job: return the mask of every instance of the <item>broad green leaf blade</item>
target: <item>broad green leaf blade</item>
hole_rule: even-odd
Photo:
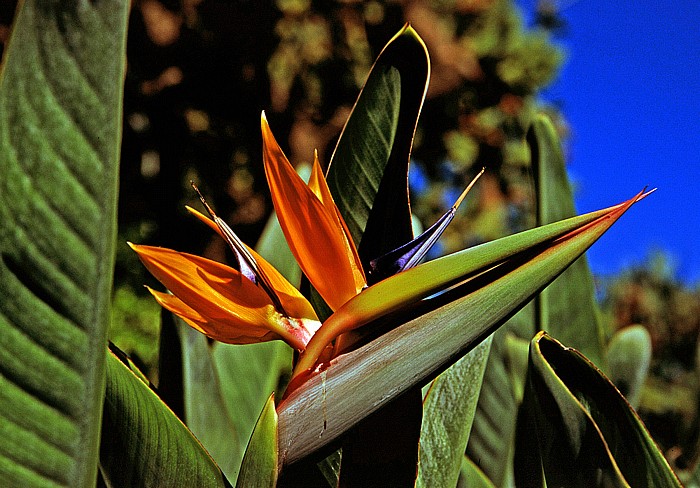
[[[289,378],[293,351],[282,341],[274,341],[265,343],[241,345],[214,343],[212,350],[215,370],[218,374],[221,391],[229,418],[233,421],[239,444],[243,446],[247,445],[258,417],[271,392],[280,390]]]
[[[127,2],[112,0],[89,2],[25,0],[18,11],[0,75],[0,299],[0,422],[4,435],[0,447],[0,477],[7,486],[93,486],[96,480],[100,422],[105,383],[104,377],[116,225],[117,170],[120,133]]]
[[[602,327],[594,294],[593,278],[588,267],[586,256],[582,256],[555,281],[542,292],[537,299],[539,303],[538,329],[546,331],[560,340],[578,349],[592,361],[602,366],[603,355],[602,348]],[[572,192],[567,175],[564,158],[555,127],[545,115],[539,114],[534,120],[528,135],[528,141],[531,147],[537,198],[537,225],[543,225],[576,215]]]
[[[222,487],[230,486],[215,463],[194,436],[157,396],[154,392],[112,354],[108,354],[107,364],[107,385],[105,398],[100,455],[100,469],[109,486],[134,488],[143,487],[171,487],[175,486]]]
[[[637,415],[602,372],[575,349],[568,348],[541,332],[531,341],[530,364],[525,400],[536,421],[537,439],[545,476],[548,486],[592,486],[681,487],[678,480]]]
[[[256,424],[245,454],[236,486],[242,488],[252,487],[261,488],[266,487],[275,488],[277,479],[278,467],[277,457],[278,453],[277,446],[278,442],[277,423],[278,419],[274,403],[274,393],[268,398]]]
[[[365,268],[369,269],[369,261],[409,241],[412,237],[408,198],[407,175],[410,150],[419,114],[428,85],[429,67],[427,50],[422,40],[410,26],[406,26],[389,42],[377,59],[338,141],[327,176],[330,190],[355,242],[359,244],[359,252]]]
[[[608,369],[607,370],[608,376],[624,396],[633,408],[637,408],[643,386],[648,374],[652,353],[652,342],[650,334],[644,326],[638,325],[623,328],[615,333],[609,343],[606,352]]]
[[[477,409],[466,452],[471,459],[478,460],[479,467],[496,486],[512,486],[512,461],[518,408],[522,398],[527,368],[527,355],[530,339],[534,334],[533,307],[532,302],[521,310],[501,328],[495,332],[477,405]],[[524,362],[520,357],[520,349],[524,349]]]
[[[439,376],[432,382],[424,400],[424,416],[422,425],[420,445],[421,449],[417,487],[443,486],[447,487],[456,486],[464,460],[464,454],[469,437],[491,345],[492,337],[489,337]]]
[[[235,483],[247,441],[237,434],[235,422],[229,416],[223,399],[219,375],[216,371],[207,337],[196,331],[180,320],[176,319],[182,350],[183,361],[184,419],[187,426],[200,441],[230,481]]]
[[[412,312],[414,317],[396,317],[402,324],[360,348],[337,357],[321,372],[311,375],[279,405],[280,459],[281,464],[292,463],[326,445],[369,414],[408,389],[425,383],[471,349],[512,315],[575,260],[637,200],[638,196],[620,206],[612,207],[590,222],[590,214],[528,231],[472,248],[469,255],[459,253],[452,256],[454,266],[460,266],[460,260],[468,261],[479,273],[443,295],[422,302]],[[376,306],[402,292],[402,286],[414,287],[413,278],[428,279],[442,279],[429,274],[423,275],[419,266],[369,288],[349,303],[370,296],[368,306]],[[385,282],[388,293],[379,300],[369,292],[380,287]],[[520,253],[502,255],[504,249],[520,248],[526,242],[531,245],[521,248]],[[364,314],[366,309],[352,308],[348,318],[357,313]],[[486,258],[501,256],[495,263]],[[406,281],[412,272],[419,274]],[[437,260],[421,266],[426,268]],[[441,273],[449,272],[442,267]]]

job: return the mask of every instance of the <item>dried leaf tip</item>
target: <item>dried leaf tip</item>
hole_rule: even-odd
[[[485,171],[485,167],[482,167],[481,171],[474,177],[461,194],[455,202],[452,207],[452,209],[457,210],[466,196],[475,184],[479,178],[483,175]]]
[[[217,217],[215,213],[203,196],[201,192],[193,180],[190,180],[190,184],[194,190],[197,194],[201,202],[211,217],[213,219],[217,219]]]

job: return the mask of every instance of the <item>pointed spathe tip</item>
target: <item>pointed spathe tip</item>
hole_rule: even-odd
[[[639,201],[645,198],[653,193],[657,191],[658,188],[655,187],[650,190],[647,190],[647,187],[644,187],[644,188],[640,193],[636,201]]]

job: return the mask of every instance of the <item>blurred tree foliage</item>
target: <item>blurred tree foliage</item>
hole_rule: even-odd
[[[416,214],[427,224],[444,211],[453,195],[483,165],[490,170],[470,217],[459,220],[445,240],[445,251],[501,235],[527,225],[527,167],[529,156],[523,137],[535,106],[533,94],[554,76],[563,57],[542,28],[526,30],[510,0],[325,2],[305,0],[283,0],[263,2],[208,0],[138,0],[133,4],[129,36],[120,216],[123,233],[139,236],[139,240],[198,252],[207,245],[210,256],[222,258],[224,251],[183,212],[183,204],[193,200],[189,180],[199,181],[220,212],[247,241],[254,242],[271,208],[261,173],[258,118],[263,108],[295,164],[310,159],[315,147],[326,164],[336,138],[375,56],[395,31],[408,20],[424,35],[433,59],[433,76],[414,153],[413,189]],[[118,271],[118,279],[130,279],[130,265]]]

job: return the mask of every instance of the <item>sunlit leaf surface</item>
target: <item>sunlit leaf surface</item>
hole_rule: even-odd
[[[0,75],[0,288],[0,427],[3,439],[0,443],[0,479],[5,486],[91,486],[96,478],[100,421],[104,391],[105,360],[116,225],[117,175],[126,26],[128,2],[109,0],[90,2],[28,0],[21,3]]]
[[[277,444],[278,440],[277,427],[277,414],[275,410],[274,395],[271,395],[265,405],[259,417],[254,429],[244,457],[236,486],[241,488],[254,487],[265,488],[263,487],[275,488],[278,472],[277,453]]]

